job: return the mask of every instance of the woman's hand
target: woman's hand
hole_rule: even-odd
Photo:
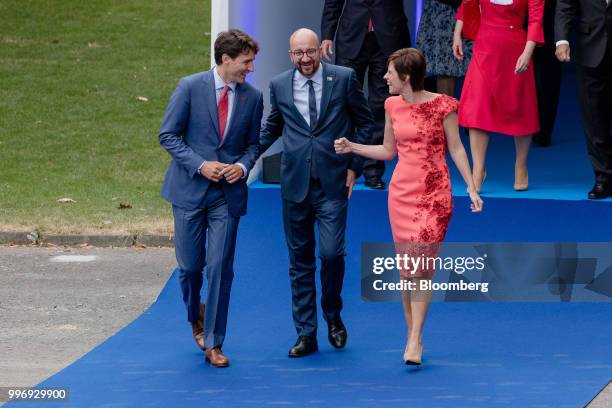
[[[341,138],[334,141],[334,147],[337,154],[343,154],[352,153],[352,148],[351,144],[352,144],[349,140],[344,137]]]
[[[457,60],[462,61],[464,57],[463,50],[462,40],[460,35],[454,35],[452,47],[453,53],[454,56]]]
[[[533,51],[525,50],[519,57],[516,63],[515,72],[515,74],[521,74],[527,70],[529,66],[532,56]]]
[[[483,201],[480,197],[479,194],[474,191],[470,189],[468,189],[469,196],[471,201],[471,205],[470,205],[472,212],[478,212],[482,211],[483,207]]]

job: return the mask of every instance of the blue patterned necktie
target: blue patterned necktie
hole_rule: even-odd
[[[316,96],[312,80],[308,80],[307,83],[309,87],[309,104],[308,102],[309,107],[310,129],[313,130],[317,123]]]

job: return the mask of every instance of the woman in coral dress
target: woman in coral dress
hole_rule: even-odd
[[[475,190],[467,156],[461,141],[455,112],[460,104],[451,97],[424,91],[425,60],[421,52],[412,48],[397,50],[389,59],[388,70],[385,76],[391,94],[400,94],[387,99],[385,103],[386,119],[383,145],[368,145],[355,144],[344,137],[335,141],[336,153],[352,153],[376,160],[392,160],[398,153],[399,159],[390,183],[388,204],[389,216],[394,242],[398,253],[407,253],[419,256],[424,248],[426,254],[435,256],[438,244],[444,239],[453,208],[449,172],[446,162],[446,146],[468,187],[472,211],[481,211],[482,201]],[[422,332],[431,297],[431,292],[406,290],[401,293],[408,329],[408,340],[404,354],[404,363],[409,364],[420,364],[422,352]],[[419,279],[431,279],[432,270],[400,270],[401,278],[414,281],[419,289]]]
[[[514,189],[518,191],[526,190],[528,186],[527,159],[532,134],[539,132],[539,124],[536,88],[533,67],[531,63],[535,47],[544,43],[543,24],[544,0],[464,0],[480,3],[480,27],[474,43],[472,59],[467,72],[460,101],[459,124],[469,129],[475,184],[478,192],[486,175],[485,160],[490,131],[514,136],[516,152]],[[464,14],[464,3],[457,12],[453,46],[454,55],[459,60],[463,59],[461,34],[464,20],[471,17]]]

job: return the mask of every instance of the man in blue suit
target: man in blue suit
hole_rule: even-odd
[[[321,49],[317,35],[309,29],[300,29],[291,35],[289,55],[295,68],[276,76],[270,83],[270,98],[271,110],[260,134],[261,152],[265,151],[278,137],[283,136],[283,153],[281,161],[281,190],[283,205],[283,220],[290,261],[289,273],[291,282],[293,319],[299,338],[289,352],[289,357],[302,357],[318,350],[315,274],[316,270],[314,226],[316,222],[319,232],[319,257],[321,261],[321,281],[322,285],[321,306],[328,325],[328,339],[335,348],[345,347],[347,332],[340,316],[342,305],[341,293],[345,267],[345,232],[348,201],[356,178],[361,172],[362,162],[359,158],[334,154],[334,139],[343,136],[360,143],[370,142],[373,120],[354,69],[320,63]]]
[[[171,98],[160,130],[159,141],[172,157],[161,192],[162,196],[172,204],[175,228],[175,242],[180,284],[194,338],[201,349],[205,351],[206,360],[216,367],[226,367],[230,362],[221,349],[225,337],[231,286],[234,274],[233,269],[234,254],[239,218],[247,212],[247,191],[246,178],[258,155],[258,141],[263,109],[262,93],[245,82],[246,75],[254,70],[253,63],[259,48],[256,42],[246,34],[238,30],[230,30],[219,34],[214,46],[215,67],[209,71],[198,73],[181,79]],[[200,292],[203,282],[203,269],[206,265],[207,271],[208,295],[204,306],[200,301]]]

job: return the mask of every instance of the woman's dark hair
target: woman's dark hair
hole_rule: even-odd
[[[216,64],[222,64],[222,55],[227,54],[230,58],[235,59],[238,55],[252,51],[256,54],[259,50],[259,46],[255,40],[245,33],[237,29],[232,29],[219,33],[214,44],[214,56]]]
[[[393,63],[394,67],[397,72],[400,79],[405,81],[406,75],[410,77],[409,81],[413,91],[420,91],[424,89],[424,82],[426,70],[426,63],[424,55],[418,50],[414,48],[403,48],[392,53],[388,59],[387,65]]]

